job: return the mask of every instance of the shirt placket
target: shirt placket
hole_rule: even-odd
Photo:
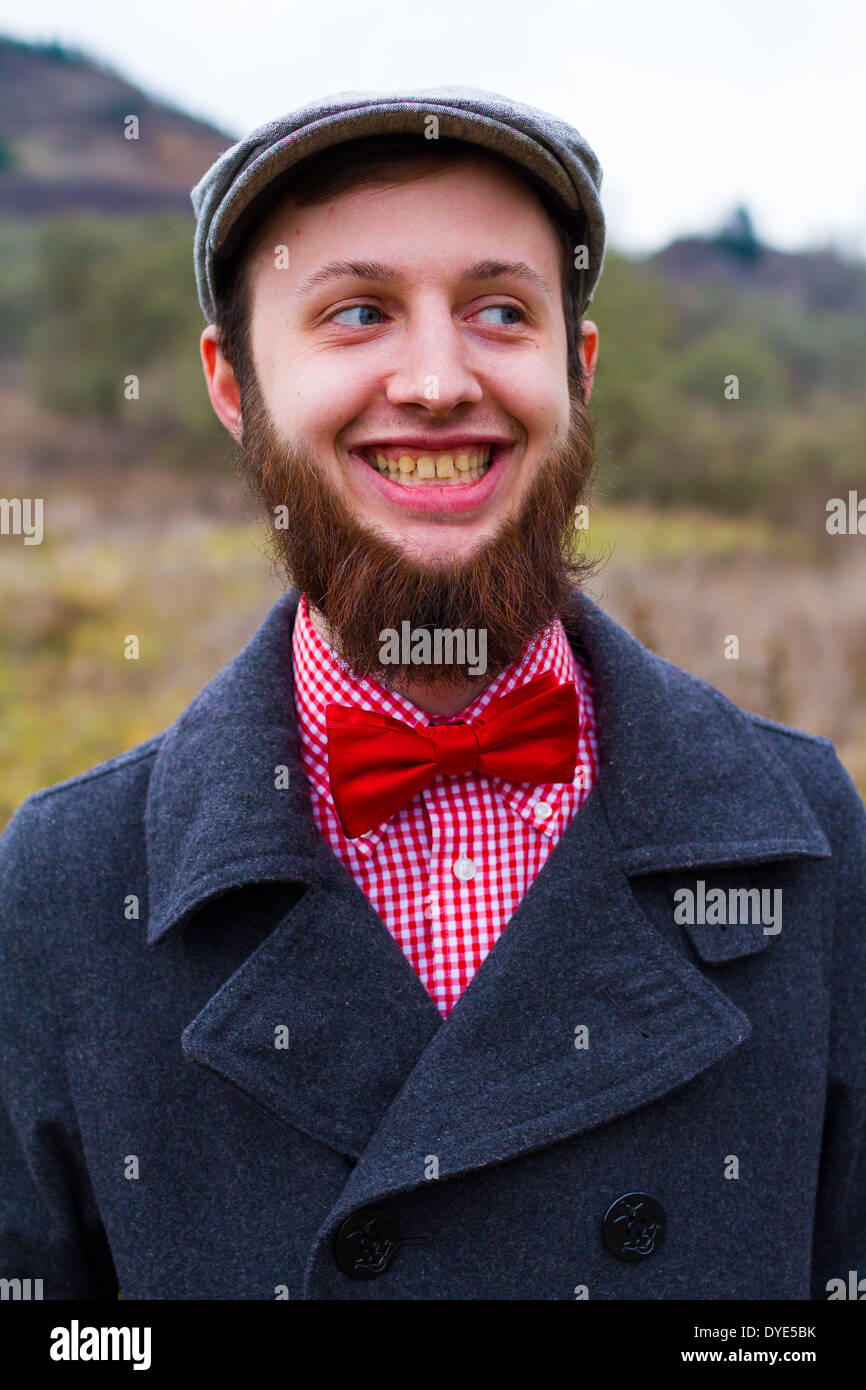
[[[438,855],[438,877],[440,897],[440,931],[443,967],[442,1009],[449,1013],[473,973],[474,941],[473,924],[477,924],[479,875],[483,866],[479,865],[477,837],[468,826],[469,815],[455,814],[455,805],[463,809],[466,790],[465,779],[460,779],[459,793],[452,779],[442,779],[435,786],[437,817],[439,822]]]
[[[424,789],[423,798],[429,819],[430,835],[426,882],[423,889],[422,914],[424,919],[425,933],[430,948],[425,985],[440,1011],[444,1013],[450,996],[449,967],[448,960],[451,912],[447,896],[447,880],[445,876],[444,854],[447,849],[448,819],[444,814],[440,782],[434,782]]]

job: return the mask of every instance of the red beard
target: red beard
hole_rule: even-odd
[[[329,641],[355,674],[395,688],[408,680],[420,687],[483,686],[520,656],[526,644],[555,617],[562,617],[597,562],[576,553],[575,509],[584,499],[594,463],[594,427],[577,389],[572,389],[569,427],[564,443],[543,461],[518,513],[465,558],[417,560],[354,518],[310,450],[280,437],[254,383],[245,393],[239,467],[268,518],[275,558],[289,585],[296,587],[325,622]],[[486,631],[487,670],[483,678],[468,674],[469,660],[444,667],[383,663],[380,656],[383,629],[398,631],[407,620],[411,628]],[[287,515],[278,519],[276,509],[284,507]]]

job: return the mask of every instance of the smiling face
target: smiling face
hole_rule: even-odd
[[[474,153],[437,160],[432,152],[394,163],[393,152],[378,151],[386,182],[328,188],[328,179],[277,205],[246,245],[246,278],[236,278],[221,323],[202,334],[202,355],[213,408],[238,441],[243,472],[270,520],[275,551],[289,581],[307,596],[312,620],[356,672],[399,686],[420,704],[427,686],[441,687],[425,708],[455,711],[468,701],[464,691],[445,695],[445,687],[474,684],[467,669],[401,672],[377,658],[382,628],[482,629],[487,633],[488,679],[517,658],[528,640],[566,607],[593,563],[575,552],[574,507],[583,501],[593,462],[593,429],[586,402],[594,370],[598,334],[588,321],[581,323],[583,386],[568,371],[573,325],[566,325],[561,277],[564,251],[557,228],[533,188],[499,161]],[[247,333],[236,309],[248,296]]]
[[[250,348],[262,400],[279,435],[311,450],[355,517],[413,556],[444,560],[468,556],[519,508],[544,460],[564,441],[569,423],[566,328],[563,314],[559,243],[552,223],[530,186],[496,159],[465,157],[423,177],[389,186],[361,186],[313,207],[285,201],[260,229],[250,261]],[[586,325],[590,373],[594,364],[593,325]],[[277,246],[288,247],[288,257],[275,257]],[[234,401],[227,401],[230,428]]]

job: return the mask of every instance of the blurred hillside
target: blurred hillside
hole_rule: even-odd
[[[232,143],[231,136],[151,98],[104,65],[93,62],[84,54],[53,44],[30,44],[0,36],[0,214],[37,215],[53,212],[90,209],[106,212],[170,207],[189,208],[188,191],[218,154]],[[139,119],[139,139],[124,139],[124,120],[132,114]]]
[[[701,284],[717,291],[733,289],[741,294],[770,296],[792,307],[817,314],[838,311],[844,314],[866,315],[866,276],[862,265],[846,263],[831,249],[802,254],[780,252],[762,243],[756,234],[747,208],[741,205],[735,209],[724,225],[712,236],[677,239],[668,247],[649,258],[649,264],[676,285],[685,289]]]

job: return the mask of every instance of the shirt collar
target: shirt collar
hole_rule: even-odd
[[[374,679],[357,676],[315,628],[309,614],[305,595],[299,601],[293,636],[293,656],[295,672],[295,706],[300,734],[302,758],[307,775],[336,816],[328,772],[325,706],[329,700],[398,718],[418,730],[443,721],[429,714],[398,693],[387,689]],[[527,644],[519,657],[495,677],[459,715],[466,720],[479,716],[496,699],[551,671],[561,684],[573,680],[577,693],[580,729],[591,715],[590,677],[587,669],[577,661],[559,618],[554,619]],[[493,778],[493,784],[504,802],[540,833],[551,835],[557,822],[556,811],[565,784],[547,784],[530,787]],[[352,842],[364,855],[370,855],[389,824],[387,819]],[[546,823],[536,822],[532,809],[538,800],[548,803],[553,813]]]

